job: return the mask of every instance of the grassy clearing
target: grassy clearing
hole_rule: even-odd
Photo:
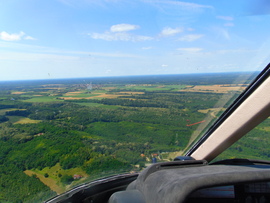
[[[270,127],[263,127],[261,128],[260,129],[267,132],[270,132]]]
[[[15,134],[13,137],[13,138],[21,140],[22,139],[31,139],[31,135],[30,137],[27,133],[18,133],[20,134]]]
[[[5,113],[9,111],[19,110],[21,109],[11,108],[9,109],[1,109],[0,111],[0,115],[5,115]]]
[[[171,91],[177,91],[183,89],[184,89],[188,86],[184,85],[167,85],[166,87],[173,89],[175,89]]]
[[[9,98],[7,97],[0,97],[0,100],[7,100]]]
[[[65,192],[65,188],[58,185],[56,180],[55,180],[50,177],[45,178],[44,175],[41,174],[30,170],[28,170],[24,171],[25,174],[29,176],[36,175],[37,179],[38,177],[40,181],[46,185],[52,190],[56,192],[57,194],[61,194],[61,193]]]
[[[34,123],[42,122],[39,120],[34,120],[21,116],[6,116],[8,117],[10,122],[14,124],[26,124],[31,123],[29,124]]]
[[[61,176],[68,175],[72,176],[76,174],[84,177],[79,180],[73,181],[73,184],[72,182],[71,186],[82,182],[87,178],[88,178],[88,174],[80,168],[75,168],[66,170],[62,169],[62,168],[58,162],[55,166],[48,168],[50,167],[47,167],[41,170],[27,170],[23,172],[29,176],[36,175],[40,180],[42,182],[49,187],[50,187],[50,189],[54,191],[58,194],[60,194],[66,191],[69,187],[70,186],[66,186],[61,183]],[[45,175],[47,172],[48,176],[46,179],[44,175]]]
[[[22,119],[26,118],[25,117],[19,116],[6,116],[8,117],[10,122],[13,123],[15,123],[21,120]]]
[[[182,89],[186,87],[186,85],[166,85],[166,87],[178,89]]]
[[[30,96],[31,98],[36,96],[32,95],[22,94],[24,95],[20,95],[21,98],[26,98],[24,97],[28,98],[27,97],[29,98]]]
[[[40,120],[34,120],[27,118],[21,118],[20,120],[14,123],[15,124],[29,124],[38,123],[42,121]]]

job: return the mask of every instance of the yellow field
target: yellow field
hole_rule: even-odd
[[[93,96],[94,99],[94,97],[101,98],[116,98],[120,96],[124,96],[122,95],[111,94],[107,94],[103,93],[105,94],[101,94],[97,96]]]
[[[11,108],[9,109],[1,109],[0,111],[0,115],[3,114],[4,114],[9,111],[20,110],[15,108]]]
[[[20,120],[14,123],[15,124],[28,124],[31,123],[29,124],[34,123],[38,123],[42,121],[38,120],[34,120],[27,118],[21,118]]]
[[[109,90],[116,89],[116,87],[104,87],[101,89],[108,91]]]
[[[262,130],[269,132],[270,132],[270,127],[263,127]]]
[[[83,93],[84,92],[79,91],[77,92],[68,92],[64,95],[66,96],[70,96]]]
[[[220,111],[224,111],[227,109],[223,108],[210,108],[208,109],[198,110],[198,112],[208,114],[209,112],[211,116],[215,118],[218,112],[219,114]]]
[[[73,100],[88,99],[103,98],[116,98],[120,96],[124,96],[122,95],[109,94],[101,93],[95,93],[100,95],[98,95],[87,97],[71,97],[73,96],[67,97],[59,97],[59,99],[66,100]]]
[[[242,85],[241,84],[232,86],[231,85],[223,84],[221,85],[209,85],[211,86],[203,85],[199,85],[191,87],[186,87],[188,88],[180,90],[180,91],[189,92],[205,92],[222,93],[227,93],[231,91],[242,91],[247,87],[242,87]]]
[[[19,92],[14,92],[10,93],[13,94],[17,95],[27,93],[25,92],[21,92],[17,91]]]
[[[48,87],[36,88],[37,89],[42,89],[40,90],[44,89],[55,90],[61,90],[66,88],[62,87],[52,87],[46,86]],[[43,86],[43,85],[42,84],[42,86]]]

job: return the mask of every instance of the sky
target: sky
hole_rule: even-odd
[[[181,74],[192,73],[233,72],[260,70],[270,62],[270,25],[270,4],[265,0],[188,0],[184,1],[168,0],[48,0],[44,1],[34,0],[9,0],[0,2],[0,81],[13,80],[46,79],[91,77],[141,75]]]

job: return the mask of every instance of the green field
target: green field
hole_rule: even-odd
[[[109,91],[102,89],[104,90],[95,90],[91,92],[95,93],[107,93]]]
[[[56,98],[58,97],[52,96],[40,96],[38,97],[34,97],[30,99],[24,100],[22,101],[27,102],[55,102],[60,101]]]

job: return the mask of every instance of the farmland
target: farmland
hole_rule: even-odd
[[[161,161],[170,161],[177,155],[181,155],[218,117],[230,105],[230,101],[237,97],[250,82],[243,80],[250,75],[240,75],[244,79],[238,84],[232,84],[240,74],[212,74],[208,75],[196,75],[123,77],[37,81],[12,82],[3,84],[0,93],[0,142],[1,146],[0,155],[0,174],[2,178],[0,182],[0,201],[6,202],[27,201],[42,191],[42,196],[37,202],[63,192],[81,183],[114,174],[139,172],[154,160]],[[269,127],[265,124],[255,132],[259,142],[262,138],[259,132],[269,132]],[[250,137],[244,143],[246,147],[240,152],[247,154],[250,147]],[[224,155],[229,156],[240,148],[236,146]],[[13,197],[7,195],[12,190],[18,190],[18,195]],[[268,157],[268,151],[259,156]],[[18,178],[25,181],[18,182]],[[30,196],[28,191],[32,191]]]
[[[220,85],[200,85],[190,86],[183,89],[185,90],[181,90],[179,91],[192,92],[205,92],[222,93],[227,93],[235,91],[243,91],[246,87],[246,85],[242,84],[237,84],[233,85],[229,84],[222,84]]]

